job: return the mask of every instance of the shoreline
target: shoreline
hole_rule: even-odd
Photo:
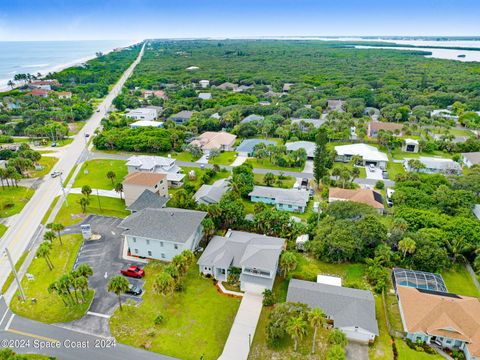
[[[55,65],[44,70],[43,71],[42,75],[39,79],[43,78],[49,73],[54,73],[59,72],[65,69],[79,65],[95,58],[96,58],[96,54],[85,56],[81,58],[70,61],[66,63]],[[0,93],[8,92],[24,85],[23,83],[15,85],[13,89],[7,85],[8,81],[13,79],[0,79]],[[124,48],[140,43],[144,40],[129,41],[127,45],[120,46]],[[105,55],[111,53],[116,48],[111,48],[104,50],[98,50],[98,52],[102,52]]]

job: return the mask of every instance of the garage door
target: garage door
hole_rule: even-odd
[[[242,290],[246,292],[256,293],[257,294],[262,294],[265,289],[265,287],[257,284],[247,282],[243,282],[242,284],[243,286]]]

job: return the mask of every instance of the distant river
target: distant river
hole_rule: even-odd
[[[35,74],[40,73],[43,75],[49,72],[58,71],[69,66],[79,64],[95,57],[96,52],[101,52],[106,53],[118,47],[123,47],[135,43],[130,40],[99,40],[97,41],[42,41],[0,42],[0,90],[6,90],[8,81],[12,79],[16,73],[28,73]]]

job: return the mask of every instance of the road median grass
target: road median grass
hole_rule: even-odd
[[[16,296],[12,299],[10,306],[13,312],[21,316],[46,323],[68,322],[81,318],[87,311],[93,298],[93,291],[90,291],[85,302],[70,306],[65,305],[62,300],[58,295],[48,292],[48,286],[55,281],[62,275],[71,271],[75,261],[78,252],[83,240],[80,234],[62,235],[63,246],[55,239],[50,255],[50,258],[54,266],[53,270],[49,269],[44,258],[35,258],[30,265],[27,272],[34,276],[34,280],[28,280],[25,276],[21,282],[27,297],[27,302],[22,302],[20,297]],[[36,298],[36,303],[31,301]]]
[[[164,265],[158,262],[152,262],[145,269],[145,291],[142,303],[138,306],[124,306],[123,312],[117,308],[110,320],[110,330],[117,340],[126,344],[186,360],[197,360],[203,355],[205,359],[217,359],[222,351],[240,303],[240,299],[220,294],[210,279],[206,279],[200,276],[196,265],[192,265],[185,279],[185,290],[165,296],[156,294],[153,289],[153,279],[161,270]],[[164,315],[164,320],[160,325],[155,325],[154,320],[159,315]]]
[[[19,187],[11,186],[6,186],[2,188],[0,186],[0,217],[8,217],[16,214],[22,211],[23,208],[34,194],[34,190],[26,187],[18,186]]]
[[[82,221],[89,214],[94,214],[106,216],[120,217],[122,218],[127,216],[131,213],[125,208],[125,202],[119,198],[106,197],[102,196],[90,195],[90,203],[86,209],[86,213],[83,213],[79,201],[84,196],[81,194],[69,194],[67,197],[68,205],[64,202],[55,219],[55,223],[60,223],[66,226],[74,225]]]
[[[94,159],[83,163],[73,184],[73,187],[80,188],[85,185],[89,185],[93,189],[99,189],[112,190],[116,182],[121,182],[128,172],[126,162],[122,160],[100,159]],[[107,178],[107,173],[112,170],[116,176],[113,181]]]
[[[0,239],[3,236],[8,229],[8,227],[2,224],[0,224]]]
[[[52,202],[49,208],[45,214],[44,215],[41,221],[41,224],[45,225],[47,223],[48,219],[49,218],[51,213],[58,202],[60,197],[61,196],[56,196]]]

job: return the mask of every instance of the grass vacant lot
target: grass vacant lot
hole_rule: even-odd
[[[389,177],[391,180],[395,180],[396,175],[405,173],[406,171],[404,168],[402,163],[394,163],[393,161],[389,161],[387,164],[387,170]]]
[[[375,295],[375,306],[376,316],[378,324],[379,330],[379,335],[373,344],[369,346],[369,359],[374,360],[393,360],[392,341],[388,331],[382,299],[380,295]]]
[[[43,167],[43,169],[41,170],[35,170],[31,171],[29,175],[30,175],[31,178],[35,178],[44,176],[50,173],[51,170],[58,160],[58,158],[57,157],[47,156],[42,156],[40,160],[38,162],[39,165]]]
[[[90,203],[87,207],[86,214],[83,214],[80,204],[77,202],[84,196],[80,194],[71,194],[67,195],[68,205],[64,202],[55,219],[55,223],[60,223],[66,226],[73,225],[80,222],[89,214],[95,214],[107,216],[122,217],[122,218],[127,216],[131,213],[125,209],[125,201],[117,198],[90,195]],[[99,199],[100,200],[101,210],[99,206]]]
[[[299,167],[283,167],[276,165],[272,163],[267,159],[260,160],[256,158],[248,158],[245,163],[251,164],[253,168],[261,168],[273,170],[279,170],[295,172],[300,172],[303,170],[304,166],[305,165],[303,165]]]
[[[0,224],[0,238],[4,235],[8,228],[8,227],[2,224]]]
[[[395,343],[398,351],[398,360],[442,360],[445,358],[437,354],[428,354],[424,352],[420,352],[412,349],[408,347],[404,341],[400,339],[395,339]]]
[[[205,173],[206,169],[187,167],[182,167],[182,171],[185,175],[183,180],[184,184],[189,184],[193,185],[196,190],[198,190],[202,184],[201,176]],[[230,172],[225,170],[226,171],[220,171],[215,174],[208,182],[208,184],[212,184],[214,182],[223,178],[230,176]],[[193,170],[196,175],[196,180],[189,180],[189,172]],[[179,189],[169,188],[169,193],[173,193]]]
[[[460,264],[455,264],[457,265],[451,267],[448,271],[445,271],[441,273],[446,285],[449,292],[461,295],[475,297],[480,297],[480,292],[475,285],[472,279],[464,266]]]
[[[80,246],[83,240],[81,234],[62,235],[63,246],[58,241],[54,240],[54,244],[50,256],[52,262],[55,268],[50,271],[44,258],[35,258],[32,262],[27,272],[34,275],[34,280],[30,281],[25,277],[22,282],[27,298],[27,302],[23,303],[16,297],[12,298],[11,307],[12,311],[17,314],[28,318],[47,323],[67,322],[81,318],[88,309],[93,297],[93,291],[91,291],[85,303],[72,306],[66,306],[60,297],[55,294],[49,294],[47,290],[48,286],[62,275],[71,271]],[[36,299],[36,305],[31,302],[32,298]]]
[[[74,182],[73,187],[80,188],[85,185],[89,185],[93,189],[99,189],[112,190],[116,182],[121,182],[128,172],[125,161],[121,160],[99,159],[87,161],[82,165]],[[113,182],[106,176],[109,171],[112,171],[117,175]]]
[[[213,158],[210,158],[209,163],[212,164],[224,165],[227,166],[231,164],[236,158],[236,152],[234,151],[225,151],[223,152],[222,152],[217,156]]]
[[[198,161],[197,160],[201,157],[195,157],[190,153],[186,151],[185,151],[178,153],[172,152],[171,155],[174,158],[179,161],[192,162]],[[165,155],[159,155],[162,156],[167,156]]]
[[[287,176],[285,180],[281,180],[281,184],[277,183],[277,181],[275,182],[274,187],[291,188],[292,188],[295,183],[296,179],[295,178],[291,176]],[[257,185],[266,186],[264,182],[264,174],[254,174],[254,179],[255,185]],[[278,177],[276,174],[275,176],[278,181]]]
[[[317,275],[321,274],[341,277],[344,284],[346,284],[354,282],[364,286],[366,283],[364,278],[365,274],[365,264],[340,264],[326,263],[308,256],[297,253],[297,267],[291,274],[293,278],[316,282]]]
[[[164,265],[157,262],[147,265],[146,271],[143,301],[139,306],[125,306],[123,311],[117,309],[110,320],[110,330],[118,341],[132,346],[145,348],[149,350],[185,360],[197,360],[203,355],[205,359],[217,359],[222,351],[240,303],[240,299],[223,295],[218,292],[211,280],[200,277],[197,266],[193,264],[185,280],[185,290],[166,296],[156,294],[153,290],[153,280]],[[160,314],[165,317],[164,323],[155,326],[154,319]]]
[[[13,273],[11,270],[3,286],[2,287],[1,293],[4,294],[8,289],[13,281]],[[25,251],[16,263],[15,266],[16,271],[18,272],[18,271],[23,264],[29,252],[28,250],[26,251]]]
[[[29,200],[34,194],[34,190],[24,187],[6,186],[3,188],[0,187],[0,217],[8,217],[16,214],[20,212]]]

